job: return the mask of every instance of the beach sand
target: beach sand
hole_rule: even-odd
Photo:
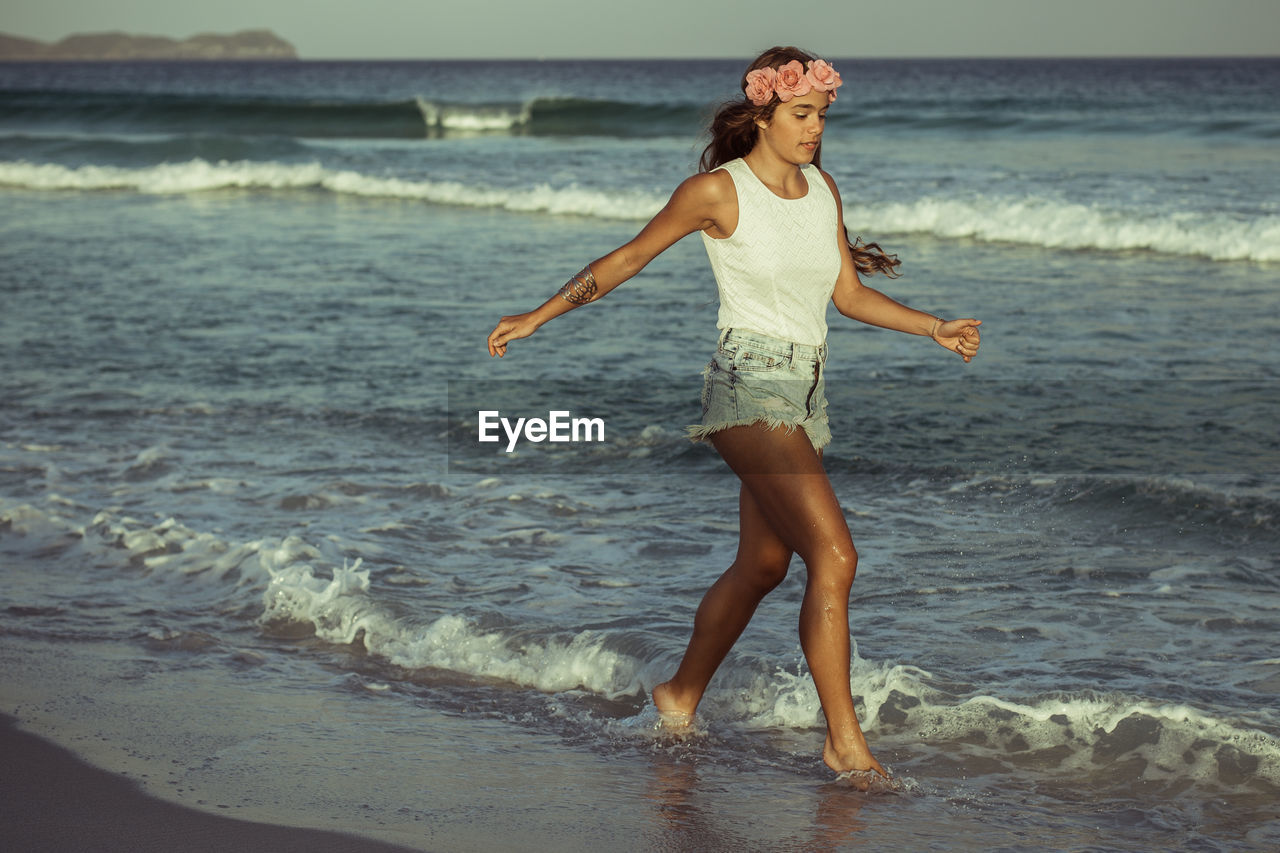
[[[307,851],[311,853],[338,853],[342,851],[393,851],[409,849],[365,838],[324,831],[263,824],[210,814],[147,796],[132,780],[90,766],[69,752],[19,729],[17,719],[0,713],[0,751],[4,756],[4,771],[0,776],[0,830],[12,849],[35,853],[39,851],[199,851]]]
[[[143,660],[129,643],[65,644],[57,655],[38,655],[39,644],[11,635],[0,642],[0,744],[5,756],[0,831],[23,851],[351,850],[488,851],[593,851],[835,849],[889,832],[902,820],[933,820],[936,803],[910,797],[867,798],[845,786],[829,784],[817,757],[821,734],[811,731],[813,759],[781,770],[748,753],[699,760],[677,745],[650,749],[633,734],[576,736],[550,715],[539,722],[549,733],[489,713],[480,702],[467,713],[443,713],[427,704],[330,686],[327,692],[286,680],[273,689],[194,667]],[[314,686],[315,671],[306,666],[297,672]]]
[[[594,851],[612,843],[615,849],[732,849],[723,839],[729,828],[690,822],[684,801],[705,784],[726,791],[724,774],[711,767],[700,774],[684,763],[574,749],[559,736],[535,733],[485,713],[448,714],[363,691],[331,687],[331,695],[314,689],[315,671],[306,666],[277,689],[219,676],[208,669],[147,661],[128,642],[62,646],[60,655],[40,655],[32,642],[12,635],[0,644],[0,710],[3,714],[3,836],[22,850],[355,850],[484,851],[516,848],[533,851]],[[751,806],[736,796],[712,810],[730,824],[751,819]]]

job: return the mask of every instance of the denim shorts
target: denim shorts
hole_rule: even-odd
[[[705,441],[715,432],[729,427],[762,423],[773,427],[802,428],[816,450],[823,448],[831,439],[825,394],[824,376],[827,347],[799,344],[747,330],[730,328],[722,331],[716,352],[703,374],[702,423],[686,428],[693,441]]]

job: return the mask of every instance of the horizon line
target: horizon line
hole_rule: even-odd
[[[0,59],[0,63],[22,63],[45,64],[81,62],[122,63],[134,62],[253,63],[338,62],[585,62],[640,61],[644,62],[689,61],[744,61],[753,58],[747,54],[725,55],[684,55],[666,56],[646,55],[600,56],[392,56],[381,57],[361,56],[298,56],[291,58],[204,59],[187,57],[121,59],[22,58]],[[892,54],[849,56],[832,55],[832,59],[848,62],[869,61],[947,61],[980,60],[1056,61],[1069,60],[1280,60],[1280,53],[1264,54],[1187,53],[1183,54],[1149,53],[1100,53],[1096,54]]]

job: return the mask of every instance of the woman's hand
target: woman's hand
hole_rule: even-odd
[[[530,312],[523,314],[503,317],[487,338],[489,355],[503,357],[506,351],[507,344],[511,341],[527,337],[533,334],[542,325],[533,319],[535,312]]]
[[[938,324],[932,334],[933,339],[941,346],[962,356],[964,361],[968,362],[976,355],[980,345],[980,334],[977,327],[981,325],[981,321],[969,318],[946,321]]]

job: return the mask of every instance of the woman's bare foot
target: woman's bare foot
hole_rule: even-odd
[[[665,682],[658,685],[653,689],[652,696],[654,704],[666,725],[677,726],[688,726],[692,721],[698,700],[691,701],[679,693],[670,682]]]
[[[877,773],[886,780],[890,778],[888,772],[872,755],[864,740],[843,750],[838,750],[833,742],[829,731],[823,749],[823,758],[828,767],[840,775],[848,774],[853,785],[863,791],[868,790],[874,778],[873,774]]]

